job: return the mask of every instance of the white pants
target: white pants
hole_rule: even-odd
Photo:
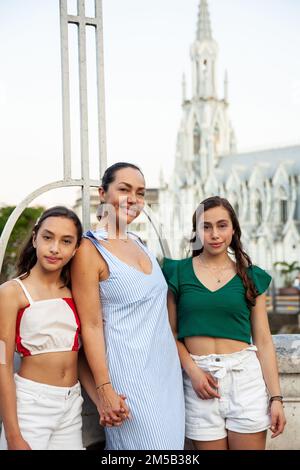
[[[268,407],[268,396],[260,364],[256,354],[257,348],[253,345],[246,349],[232,354],[213,354],[206,356],[191,356],[200,369],[211,373],[218,380],[220,399],[216,398],[205,400],[198,397],[193,388],[190,378],[184,372],[184,382],[186,413],[186,436],[191,439],[199,441],[211,441],[225,438],[228,430],[240,433],[255,433],[266,430],[270,425],[270,417]]]
[[[38,383],[21,377],[15,373],[16,392],[17,400],[17,413],[19,425],[22,436],[27,442],[33,450],[79,450],[83,449],[82,440],[82,420],[81,415],[83,399],[81,395],[81,388],[79,382],[72,387],[61,387]],[[0,449],[3,450],[7,449],[7,444],[3,427],[0,440]]]

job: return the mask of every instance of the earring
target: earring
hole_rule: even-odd
[[[104,203],[101,202],[98,206],[96,212],[96,218],[100,221],[103,216],[104,210]]]

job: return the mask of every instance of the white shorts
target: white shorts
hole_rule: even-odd
[[[33,450],[79,450],[83,449],[82,438],[82,419],[81,415],[83,399],[81,395],[81,388],[79,382],[72,387],[61,387],[38,383],[21,377],[15,373],[16,392],[17,400],[17,411],[19,426],[23,437],[28,443]],[[0,449],[3,450],[7,449],[7,445],[3,426],[0,441]]]
[[[230,354],[199,356],[191,355],[196,364],[202,369],[209,372],[218,379],[220,399],[216,398],[204,400],[198,397],[193,388],[190,378],[184,372],[184,381],[186,416],[186,437],[199,441],[211,441],[225,438],[228,430],[240,433],[255,433],[263,431],[269,428],[271,422],[269,412],[269,401],[260,363],[255,352],[258,348],[252,346],[242,351]]]

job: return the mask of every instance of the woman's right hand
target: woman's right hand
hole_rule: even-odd
[[[100,425],[110,427],[115,426],[120,426],[126,419],[130,418],[130,413],[128,408],[125,402],[126,397],[123,395],[118,395],[110,384],[108,384],[103,387],[99,388],[98,391],[99,402],[98,409],[100,417]]]
[[[215,398],[220,398],[220,396],[216,389],[218,389],[218,381],[210,373],[203,370],[197,367],[197,371],[192,374],[191,379],[192,385],[195,392],[201,399],[205,400]]]
[[[32,450],[28,443],[23,439],[22,435],[18,435],[11,438],[7,438],[7,444],[8,450]]]

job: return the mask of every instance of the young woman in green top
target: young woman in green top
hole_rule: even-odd
[[[169,285],[168,304],[171,325],[176,340],[184,375],[186,411],[186,436],[192,440],[197,450],[251,449],[260,450],[265,448],[267,429],[272,429],[272,439],[284,431],[285,422],[275,352],[269,328],[266,307],[265,292],[272,278],[264,271],[253,264],[241,245],[241,229],[234,210],[227,200],[219,197],[211,197],[202,202],[193,217],[193,257],[177,261],[165,259],[163,270]],[[229,255],[230,251],[234,256],[234,261]]]

